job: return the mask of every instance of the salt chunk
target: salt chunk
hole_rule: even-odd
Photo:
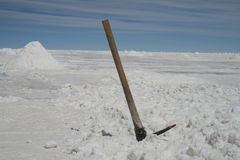
[[[44,146],[44,148],[49,149],[53,148],[57,148],[57,143],[54,141],[48,141]]]

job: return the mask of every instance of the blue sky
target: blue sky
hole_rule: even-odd
[[[240,0],[0,0],[0,48],[20,48],[30,41],[37,40],[43,43],[46,48],[51,49],[73,49],[96,50],[108,50],[108,46],[106,41],[101,22],[104,19],[109,19],[115,36],[119,50],[134,50],[157,51],[182,51],[205,52],[240,52]]]

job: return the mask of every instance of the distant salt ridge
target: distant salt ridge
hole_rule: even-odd
[[[5,48],[1,48],[3,49],[0,49],[0,54],[7,55],[15,55],[16,53],[17,51],[18,53],[18,49]]]
[[[16,61],[16,67],[22,69],[30,70],[34,69],[47,70],[56,70],[64,68],[52,57],[52,56],[42,45],[41,43],[37,41],[33,41],[33,42],[28,43],[20,52],[18,57]]]

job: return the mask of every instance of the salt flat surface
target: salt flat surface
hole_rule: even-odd
[[[178,160],[203,160],[214,160],[219,159],[240,160],[240,58],[240,54],[205,54],[183,53],[154,53],[130,51],[120,52],[127,77],[144,126],[149,134],[146,139],[141,142],[136,142],[131,119],[116,70],[110,52],[106,51],[49,51],[58,62],[66,67],[60,70],[47,70],[39,68],[24,72],[9,69],[8,64],[14,60],[19,54],[19,50],[1,49],[0,55],[0,160],[7,160],[17,159],[22,160],[51,160],[82,159],[147,160],[161,159]],[[174,123],[178,126],[160,136],[150,134]]]

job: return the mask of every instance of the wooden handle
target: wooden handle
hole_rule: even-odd
[[[131,92],[125,75],[123,68],[118,52],[112,32],[110,24],[108,20],[103,20],[102,22],[108,42],[115,64],[116,67],[118,72],[124,92],[128,105],[131,115],[133,123],[135,128],[135,133],[136,131],[136,129],[142,129],[143,127],[143,126],[136,108]]]

